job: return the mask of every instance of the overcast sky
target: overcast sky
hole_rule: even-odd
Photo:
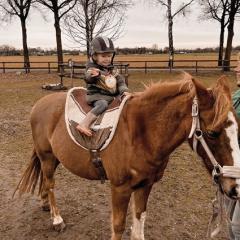
[[[154,44],[158,44],[158,47],[163,48],[168,45],[167,30],[167,22],[164,18],[164,11],[161,11],[160,7],[152,6],[147,2],[151,1],[143,1],[139,0],[127,13],[127,18],[125,24],[123,36],[116,41],[114,45],[121,47],[128,47],[143,46],[150,47]],[[200,12],[199,7],[197,4],[191,6],[192,12],[187,18],[177,17],[174,22],[174,44],[175,48],[179,48],[214,47],[218,45],[219,31],[219,26],[217,22],[213,21],[199,21],[198,17]],[[56,46],[55,39],[55,31],[51,14],[48,17],[48,22],[45,21],[37,10],[32,10],[27,23],[28,37],[28,43],[29,47],[53,48]],[[22,49],[21,30],[20,23],[17,17],[11,23],[5,26],[0,26],[0,45],[5,44],[11,45]],[[240,30],[240,22],[236,22],[235,29],[235,34],[233,44],[235,46],[240,45]],[[63,47],[68,48],[73,47],[78,48],[79,46],[68,41],[63,34]]]

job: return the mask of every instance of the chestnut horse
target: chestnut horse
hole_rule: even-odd
[[[114,138],[108,147],[101,152],[104,167],[111,184],[112,206],[112,240],[121,240],[125,227],[125,221],[130,198],[133,194],[133,222],[131,239],[138,240],[144,240],[144,223],[146,215],[146,208],[149,195],[153,184],[162,178],[170,154],[189,137],[193,123],[192,108],[194,98],[198,97],[199,121],[204,140],[220,167],[225,166],[240,166],[240,153],[237,142],[238,136],[238,127],[235,114],[231,102],[231,96],[226,77],[220,78],[214,88],[208,89],[189,75],[185,74],[184,80],[175,82],[155,83],[144,91],[136,94],[128,101],[122,112]],[[73,173],[83,178],[94,180],[100,179],[98,172],[90,161],[89,152],[76,145],[69,136],[65,124],[64,112],[66,93],[55,93],[44,97],[37,102],[31,111],[31,123],[34,146],[32,158],[16,190],[21,194],[25,192],[33,192],[39,179],[40,179],[39,193],[42,199],[43,209],[50,207],[54,227],[61,232],[65,225],[56,204],[54,193],[54,173],[59,163]],[[219,182],[224,193],[233,198],[238,198],[240,194],[239,180],[220,174]],[[198,144],[196,150],[203,159],[207,168],[211,172],[214,165],[202,145]],[[197,135],[190,135],[190,145],[194,142],[192,137]]]

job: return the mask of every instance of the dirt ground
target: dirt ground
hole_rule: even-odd
[[[42,212],[40,206],[40,199],[35,195],[25,195],[21,198],[16,197],[12,200],[12,195],[21,175],[28,164],[32,148],[32,143],[29,119],[29,115],[31,108],[36,101],[43,96],[50,93],[40,88],[43,83],[57,82],[57,75],[40,74],[18,75],[12,74],[0,74],[0,239],[7,240],[43,240],[47,239],[72,240],[110,240],[110,209],[110,192],[109,183],[102,185],[97,181],[89,181],[73,175],[61,166],[57,169],[55,191],[58,205],[62,216],[68,226],[63,233],[54,232],[51,225],[50,212]],[[212,184],[211,179],[201,161],[191,151],[188,145],[184,142],[172,155],[163,179],[155,185],[149,199],[145,231],[146,240],[189,240],[195,239],[199,240],[206,239],[206,232],[209,219],[211,215],[211,201],[214,197],[215,188]],[[130,89],[139,90],[144,88],[140,82],[146,83],[167,78],[174,78],[179,74],[173,73],[170,77],[168,73],[156,73],[145,75],[141,73],[135,73],[130,76]],[[220,73],[203,74],[196,76],[208,84],[214,82]],[[129,208],[126,230],[123,239],[129,239],[131,226],[131,212]],[[224,229],[216,239],[228,239]],[[235,87],[234,77],[229,74],[232,91]],[[76,81],[75,85],[81,85],[82,81]],[[64,83],[69,84],[69,80]]]

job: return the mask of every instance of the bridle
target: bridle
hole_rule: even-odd
[[[206,153],[213,166],[212,176],[214,181],[218,187],[217,186],[216,196],[212,203],[213,211],[208,227],[207,236],[212,238],[216,236],[220,231],[222,229],[224,216],[224,195],[225,195],[219,180],[220,176],[233,178],[238,179],[240,178],[240,167],[232,166],[221,166],[216,160],[210,149],[207,144],[203,136],[203,132],[200,125],[199,113],[198,100],[196,95],[193,100],[192,107],[192,125],[190,133],[188,137],[189,139],[193,138],[193,149],[197,154],[197,148],[198,142],[200,142]],[[231,216],[230,211],[226,211],[226,216],[230,224],[231,222]]]
[[[192,107],[192,125],[190,133],[188,137],[189,139],[193,138],[193,149],[197,154],[197,148],[198,142],[200,142],[206,153],[213,166],[213,170],[212,174],[215,181],[215,182],[219,183],[218,180],[221,175],[224,177],[236,178],[240,178],[240,167],[232,166],[224,166],[222,167],[216,160],[210,149],[207,144],[203,136],[203,132],[201,129],[200,124],[199,113],[198,100],[196,96],[195,96],[193,100]]]

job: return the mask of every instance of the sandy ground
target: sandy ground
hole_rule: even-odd
[[[109,240],[111,235],[110,226],[110,192],[109,183],[102,185],[97,181],[89,181],[73,175],[61,166],[57,169],[56,178],[56,193],[57,203],[67,227],[65,231],[61,233],[56,232],[52,229],[50,216],[49,212],[43,212],[40,207],[40,200],[37,196],[25,195],[21,198],[16,197],[12,199],[13,192],[30,158],[32,147],[32,143],[29,119],[29,113],[36,100],[49,93],[41,89],[41,85],[46,82],[57,82],[57,75],[35,74],[28,75],[0,74],[0,205],[0,239],[9,240],[31,240],[54,239],[64,240],[68,239],[79,240]],[[211,215],[211,201],[214,197],[215,189],[212,185],[211,179],[201,161],[191,151],[188,145],[184,142],[172,155],[163,179],[154,186],[149,200],[145,230],[146,240],[169,240],[206,239],[206,233],[208,221]],[[129,239],[131,223],[131,212],[129,208],[127,224],[123,239]],[[136,81],[140,76],[132,76],[131,87],[138,90],[144,87]],[[159,80],[159,76],[153,75],[141,76],[147,81]],[[224,229],[216,239],[228,239]],[[210,79],[209,74],[202,76],[205,82]],[[234,86],[233,77],[230,84]]]

